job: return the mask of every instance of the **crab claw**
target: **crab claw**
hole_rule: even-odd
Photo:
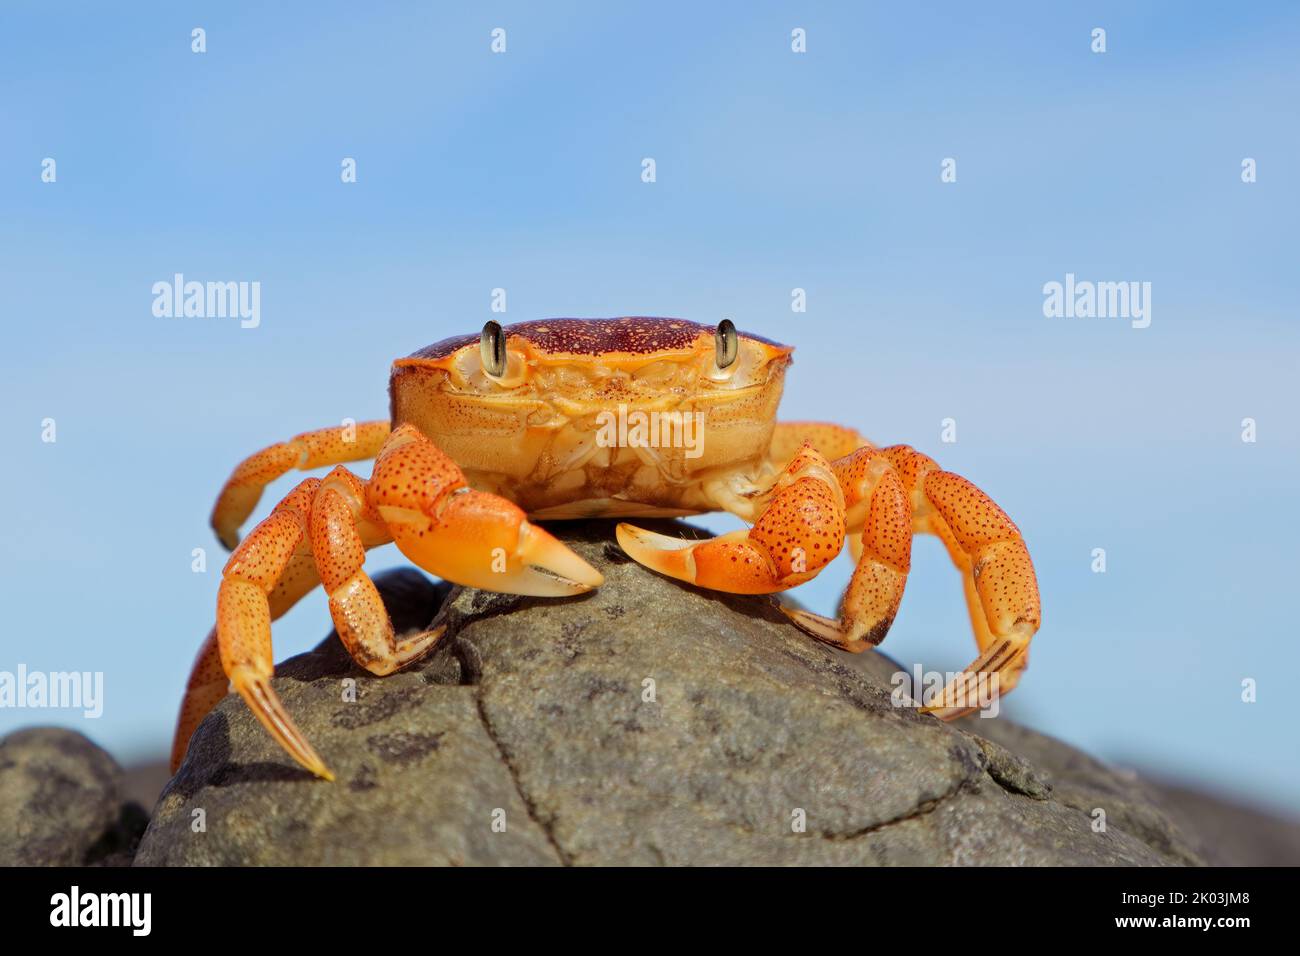
[[[488,493],[467,490],[453,495],[437,517],[396,508],[379,508],[397,545],[404,555],[429,572],[454,583],[496,592],[535,596],[568,596],[582,593],[603,584],[603,576],[574,552],[543,529],[527,521],[523,512],[511,503]]]
[[[520,523],[518,544],[515,556],[519,566],[510,579],[511,593],[542,595],[557,595],[582,593],[602,585],[604,581],[603,575],[582,558],[543,529],[525,520]]]
[[[634,561],[658,573],[705,588],[740,594],[765,594],[779,592],[795,586],[813,575],[808,573],[795,573],[773,561],[768,551],[745,530],[735,531],[715,538],[695,541],[667,536],[621,522],[615,531],[619,545]]]
[[[367,502],[381,516],[400,551],[424,570],[454,583],[497,592],[536,596],[563,596],[580,594],[604,583],[602,575],[546,531],[527,521],[523,509],[502,497],[470,488],[458,465],[412,425],[398,426],[376,461],[371,481],[367,484]]]
[[[621,522],[616,526],[616,539],[624,552],[640,564],[661,574],[690,583],[697,583],[697,567],[694,555],[695,548],[703,542],[664,535]]]
[[[699,540],[683,539],[657,533],[626,523],[618,523],[615,536],[622,550],[636,562],[658,573],[692,584],[709,588],[734,553],[737,565],[751,569],[752,584],[763,589],[757,593],[768,591],[775,582],[768,568],[766,557],[750,552],[752,547],[745,540],[747,532],[741,531],[711,539]],[[759,574],[752,574],[757,559]]]
[[[754,526],[702,541],[681,540],[622,523],[617,526],[616,537],[623,550],[638,563],[665,575],[706,588],[740,594],[767,594],[787,590],[812,578],[841,551],[845,535],[844,497],[824,458],[806,443],[783,473],[770,500]]]
[[[540,527],[529,522],[520,508],[492,494],[465,489],[451,495],[437,515],[383,506],[379,508],[399,549],[418,566],[448,581],[491,591],[532,596],[568,596],[583,593],[602,584],[604,577],[577,554]]]

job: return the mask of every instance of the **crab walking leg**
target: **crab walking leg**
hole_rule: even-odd
[[[458,465],[415,427],[405,424],[396,429],[377,458],[372,478],[366,486],[366,502],[382,518],[401,552],[426,571],[455,583],[498,592],[540,596],[563,596],[583,593],[603,583],[603,576],[570,549],[541,528],[528,522],[520,507],[496,495],[470,489]]]
[[[230,691],[230,683],[222,667],[215,625],[210,631],[195,660],[181,705],[173,741],[170,765],[173,774],[178,770],[186,754],[191,737],[204,718]],[[268,599],[272,622],[280,617],[320,583],[316,572],[315,561],[311,554],[298,552],[293,555]]]
[[[382,420],[334,427],[303,433],[287,441],[270,446],[248,457],[237,466],[221,490],[211,516],[211,525],[224,546],[232,550],[239,543],[239,528],[254,510],[266,485],[293,469],[304,470],[374,458],[390,434],[390,422]]]
[[[937,701],[922,710],[951,720],[976,709],[988,700],[1011,692],[1028,663],[1028,645],[1041,624],[1041,603],[1032,561],[1018,528],[996,503],[965,478],[940,469],[936,462],[906,445],[882,448],[912,499],[914,532],[931,531],[942,539],[961,575],[980,656],[946,686]]]
[[[321,481],[309,478],[296,487],[233,553],[224,570],[217,601],[217,639],[223,670],[256,717],[289,754],[315,775],[333,780],[329,770],[293,722],[272,687],[273,666],[269,596],[295,555],[304,549],[311,504]]]
[[[226,695],[229,689],[229,680],[222,668],[217,640],[217,630],[214,626],[209,632],[192,667],[180,708],[170,756],[170,772],[174,775],[184,760],[191,737],[203,719]]]
[[[841,602],[838,620],[782,605],[782,609],[799,627],[818,639],[856,654],[880,643],[888,632],[903,596],[910,567],[912,511],[906,492],[887,459],[878,449],[867,447],[835,461],[831,465],[845,498],[847,523],[855,569]]]
[[[324,479],[313,501],[310,519],[310,537],[317,570],[329,597],[329,608],[340,639],[358,665],[379,676],[387,675],[419,659],[435,644],[445,631],[444,625],[403,639],[396,638],[393,625],[377,589],[363,569],[367,545],[359,528],[377,525],[378,516],[368,512],[365,500],[365,484],[356,476],[339,465]]]
[[[873,444],[854,429],[830,423],[800,421],[796,422],[780,422],[775,425],[767,459],[779,469],[793,458],[805,441],[810,441],[815,449],[829,461],[834,461],[863,448],[874,448]]]
[[[841,551],[845,535],[845,510],[843,494],[828,462],[806,440],[778,479],[768,505],[752,528],[703,541],[693,542],[658,534],[621,522],[617,527],[617,538],[622,549],[637,562],[660,573],[707,588],[735,593],[763,594],[784,591],[812,578]]]

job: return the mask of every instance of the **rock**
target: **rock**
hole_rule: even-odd
[[[1173,861],[1189,864],[1204,863],[1191,839],[1173,821],[1164,808],[1160,793],[1133,771],[1113,768],[1057,740],[1004,720],[967,717],[957,723],[964,729],[992,740],[1051,788],[1051,796],[1056,802],[1084,814],[1091,820],[1103,821],[1108,829],[1117,827]],[[1019,786],[1019,775],[1013,774],[1006,786],[1016,790]],[[998,777],[1006,776],[1005,770],[990,769]]]
[[[134,849],[148,821],[148,815],[138,806],[121,799],[122,770],[108,754],[79,733],[61,728],[43,727],[20,730],[0,740],[0,866],[129,865]]]
[[[385,577],[382,589],[406,627],[422,627],[437,610],[449,631],[434,652],[412,669],[380,680],[352,666],[335,637],[278,667],[275,686],[298,723],[339,777],[333,784],[316,780],[292,763],[234,695],[222,702],[197,731],[185,764],[163,793],[136,859],[140,864],[997,864],[1184,864],[1201,862],[1146,786],[1058,742],[997,719],[970,718],[953,725],[892,705],[890,677],[899,667],[881,654],[847,655],[814,642],[787,622],[768,599],[706,592],[660,577],[628,561],[614,542],[612,523],[586,522],[552,528],[607,576],[603,588],[575,599],[526,599],[467,589],[436,588],[412,571]],[[702,535],[684,524],[658,523],[665,533]],[[1093,828],[1097,809],[1105,811],[1105,829]]]
[[[1268,811],[1250,807],[1230,798],[1221,798],[1166,781],[1152,781],[1151,785],[1159,795],[1161,804],[1167,809],[1170,816],[1190,837],[1199,854],[1212,866],[1300,866],[1300,819],[1280,817]]]
[[[162,791],[172,777],[168,760],[165,755],[156,760],[125,765],[122,786],[123,795],[127,800],[149,808],[154,807]]]

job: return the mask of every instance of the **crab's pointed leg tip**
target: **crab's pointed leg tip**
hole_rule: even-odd
[[[960,674],[955,677],[929,704],[921,708],[921,712],[932,715],[941,720],[950,721],[985,708],[990,701],[998,699],[1013,689],[1027,664],[1029,636],[1017,635],[993,643]]]
[[[616,529],[617,541],[626,554],[638,563],[650,569],[677,579],[695,583],[695,570],[691,550],[699,541],[672,537],[645,530],[626,523],[620,523]]]
[[[930,705],[919,708],[919,713],[933,716],[942,721],[951,721],[970,713],[975,709],[973,708],[947,707],[940,705]]]
[[[272,686],[268,678],[237,668],[232,677],[232,684],[257,718],[289,755],[293,757],[298,763],[317,777],[330,781],[334,780],[334,775],[292,720]]]
[[[777,602],[779,608],[794,624],[807,633],[820,640],[838,645],[842,644],[843,640],[839,621],[798,608],[788,606],[781,602]]]

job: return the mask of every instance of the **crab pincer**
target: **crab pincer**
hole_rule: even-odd
[[[524,511],[503,497],[469,488],[458,465],[411,425],[399,426],[376,461],[368,496],[402,553],[423,569],[455,583],[499,592],[535,596],[561,596],[581,594],[603,583],[603,576],[543,528],[528,522]]]
[[[752,528],[697,542],[668,537],[623,522],[615,529],[619,544],[629,556],[650,569],[702,587],[738,593],[763,594],[783,591],[809,580],[838,555],[845,541],[845,502],[830,465],[809,443],[803,444],[776,482],[768,505]]]

